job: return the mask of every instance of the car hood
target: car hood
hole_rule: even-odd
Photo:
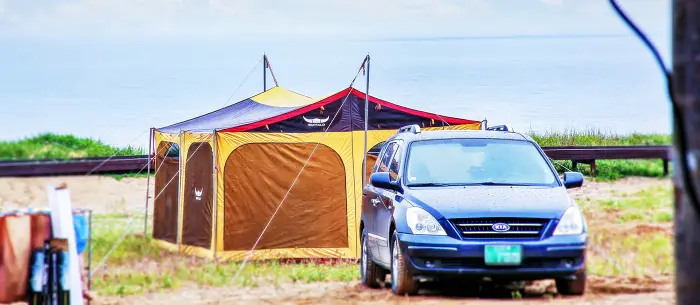
[[[464,186],[460,187],[423,187],[407,188],[404,195],[410,202],[427,210],[437,217],[442,218],[501,217],[556,218],[560,218],[566,209],[571,206],[573,202],[564,187],[505,186]]]

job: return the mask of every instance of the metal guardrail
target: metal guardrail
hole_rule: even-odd
[[[134,156],[116,156],[106,161],[109,157],[96,157],[61,160],[8,160],[0,161],[0,177],[44,176],[97,174],[116,173],[135,173],[145,168],[149,159],[147,155],[138,155]],[[543,147],[544,152],[553,160],[571,160],[574,171],[579,163],[590,164],[593,176],[596,171],[596,160],[626,159],[659,159],[663,161],[665,174],[668,174],[668,164],[671,159],[671,146],[565,146],[561,147]]]
[[[0,161],[0,177],[52,176],[59,175],[83,175],[88,173],[92,174],[123,173],[134,173],[140,171],[146,166],[149,159],[148,155],[138,155],[136,156],[116,156],[106,161],[109,157],[100,157],[82,158],[62,160],[47,159],[27,160],[8,160]]]
[[[664,168],[664,175],[668,175],[669,171],[669,162],[671,159],[671,146],[666,146],[660,145],[658,146],[591,146],[585,147],[579,146],[557,147],[543,147],[544,152],[553,160],[568,160],[572,161],[572,170],[576,170],[578,163],[584,163],[589,164],[591,168],[591,173],[594,177],[596,173],[596,160],[645,159],[658,159],[662,160]]]

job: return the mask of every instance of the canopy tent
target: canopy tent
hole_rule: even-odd
[[[251,259],[298,258],[359,258],[359,230],[363,179],[374,164],[375,156],[367,153],[395,133],[399,127],[416,123],[426,129],[481,129],[481,122],[435,114],[405,107],[370,96],[351,87],[315,102],[289,91],[276,87],[253,98],[203,116],[154,131],[155,147],[159,153],[156,157],[156,194],[163,193],[155,202],[153,238],[164,246],[198,256],[214,256],[225,259],[243,259],[255,245]],[[179,144],[179,160],[167,157],[167,148]],[[367,144],[365,149],[365,97],[369,101]],[[179,185],[166,185],[169,179],[178,180]],[[260,102],[279,95],[274,103]],[[178,168],[185,175],[177,176]],[[366,155],[368,164],[362,166]]]
[[[272,117],[289,112],[310,104],[316,101],[309,97],[275,86],[265,92],[241,101],[227,107],[208,113],[204,115],[158,129],[160,132],[176,134],[182,131],[195,132],[199,131],[204,132],[211,132],[212,130],[243,125],[259,121],[261,119]]]

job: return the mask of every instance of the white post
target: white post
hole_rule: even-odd
[[[62,185],[57,187],[49,184],[47,187],[47,194],[49,206],[51,213],[50,217],[53,237],[67,239],[69,248],[69,281],[68,286],[70,297],[70,305],[84,305],[83,294],[83,289],[79,264],[79,258],[77,252],[77,245],[71,203],[70,194],[66,186]]]

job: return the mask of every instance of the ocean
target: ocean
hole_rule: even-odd
[[[148,127],[161,127],[203,114],[259,93],[263,90],[261,57],[266,53],[280,86],[313,97],[324,97],[349,86],[365,55],[371,55],[369,90],[371,95],[406,106],[447,115],[479,120],[486,118],[490,124],[510,124],[518,131],[537,132],[576,130],[594,130],[611,133],[671,133],[670,107],[662,75],[650,54],[636,38],[630,35],[607,36],[535,37],[446,37],[431,39],[419,39],[368,41],[239,41],[169,41],[89,42],[4,40],[0,55],[0,106],[0,140],[10,140],[45,132],[58,132],[98,138],[110,144],[146,146]],[[360,72],[354,84],[357,89],[366,90],[366,75]],[[668,55],[668,48],[663,46],[662,53]],[[272,85],[272,77],[268,76],[268,87]]]

